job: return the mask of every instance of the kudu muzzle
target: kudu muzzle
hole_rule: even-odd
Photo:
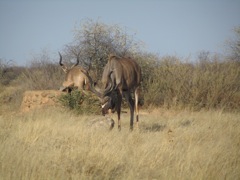
[[[105,102],[102,106],[102,114],[104,117],[107,113],[108,115],[108,113],[110,109],[112,113],[113,112],[115,111],[115,104],[112,100],[112,98],[109,98],[107,102],[106,100]]]

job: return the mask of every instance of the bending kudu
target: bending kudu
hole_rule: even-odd
[[[113,55],[109,55],[109,59],[107,64],[105,65],[102,77],[103,88],[101,91],[97,91],[94,86],[93,80],[88,74],[84,72],[87,76],[89,80],[91,85],[90,90],[94,93],[100,98],[102,105],[102,112],[104,116],[109,110],[116,110],[118,117],[118,128],[121,129],[121,119],[120,121],[121,110],[122,96],[126,99],[130,109],[130,129],[133,130],[134,114],[134,109],[136,112],[136,125],[138,128],[139,114],[138,103],[139,97],[141,77],[141,67],[137,64],[135,60],[128,58],[120,58]],[[135,104],[131,95],[133,91],[135,98]]]
[[[65,79],[60,90],[63,91],[67,90],[68,92],[72,90],[71,89],[75,87],[79,89],[77,90],[82,90],[85,88],[87,91],[89,88],[89,82],[88,77],[82,72],[87,72],[86,70],[79,66],[78,67],[79,61],[79,55],[77,56],[77,60],[76,64],[75,64],[71,67],[70,68],[63,64],[62,61],[62,56],[59,51],[59,54],[60,58],[59,63],[65,73]]]

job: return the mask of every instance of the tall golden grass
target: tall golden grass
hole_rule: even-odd
[[[15,114],[11,113],[0,116],[0,179],[8,180],[9,179],[83,179],[240,179],[240,114],[217,111],[202,111],[198,112],[182,111],[177,111],[161,109],[152,110],[150,113],[146,111],[141,111],[140,122],[140,129],[136,129],[132,132],[129,131],[129,113],[122,115],[122,131],[119,132],[116,127],[111,131],[101,128],[94,128],[88,125],[88,121],[98,116],[78,116],[68,111],[58,108],[47,108],[49,109],[38,110],[25,114]]]

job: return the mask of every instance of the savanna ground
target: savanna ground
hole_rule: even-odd
[[[129,131],[129,113],[123,114],[122,121],[122,129],[120,133],[115,127],[112,131],[102,128],[95,128],[88,125],[88,121],[98,116],[78,115],[60,107],[54,107],[35,110],[27,113],[13,113],[5,114],[0,116],[0,179],[111,179],[240,179],[240,113],[224,113],[221,111],[204,111],[194,112],[182,110],[181,111],[164,109],[142,110],[140,116],[140,129],[136,129],[132,132]],[[112,117],[116,120],[116,114]]]

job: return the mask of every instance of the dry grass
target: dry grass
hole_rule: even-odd
[[[24,114],[6,115],[0,116],[0,175],[1,179],[85,179],[240,179],[240,114],[228,113],[223,113],[219,111],[204,111],[200,112],[178,111],[174,111],[158,109],[153,111],[142,113],[140,117],[140,129],[129,133],[129,114],[123,114],[123,127],[120,133],[116,128],[111,131],[100,128],[91,128],[87,126],[89,120],[97,116],[77,116],[64,110],[51,108],[47,110],[40,110]]]
[[[145,105],[152,105],[160,107],[175,108],[181,108],[183,109],[187,107],[195,110],[208,109],[206,110],[217,109],[223,109],[228,111],[232,111],[234,110],[239,111],[240,105],[240,63],[232,61],[226,60],[221,61],[215,57],[209,60],[192,63],[185,62],[175,57],[170,57],[161,58],[161,61],[151,69],[145,67],[144,71],[150,72],[150,76],[143,79],[143,85]]]

